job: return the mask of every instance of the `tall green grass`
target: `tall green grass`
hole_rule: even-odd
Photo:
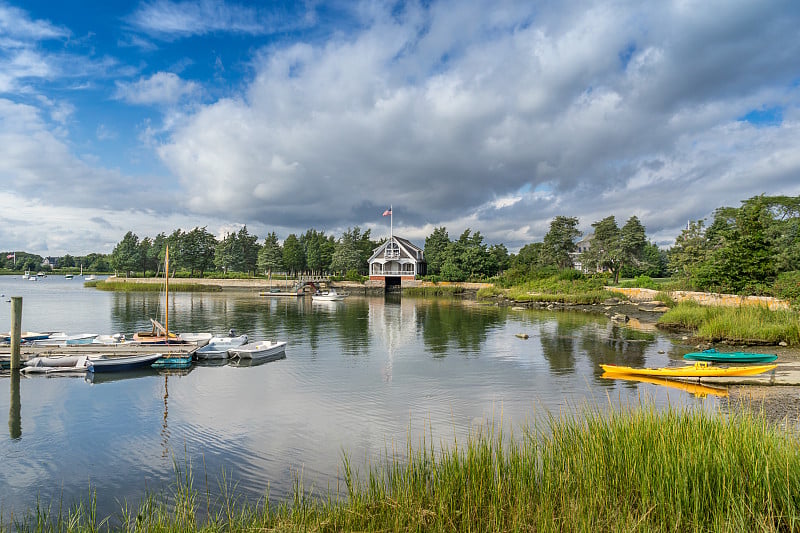
[[[430,287],[426,286],[420,287],[408,287],[402,289],[403,294],[410,296],[452,296],[464,294],[465,290],[462,286],[445,285],[443,286],[438,285]]]
[[[585,278],[581,276],[576,279],[568,271],[546,278],[531,280],[511,288],[508,292],[508,297],[519,302],[553,302],[575,304],[596,304],[615,296],[611,292],[603,289],[603,279]]]
[[[98,280],[94,281],[84,282],[84,286],[97,288],[98,290],[124,292],[158,292],[164,290],[164,283],[131,283],[127,282]],[[221,286],[215,285],[192,283],[170,282],[169,287],[170,292],[218,292],[222,290]]]
[[[519,436],[490,428],[479,429],[465,441],[437,447],[429,440],[408,448],[402,458],[390,453],[361,479],[345,455],[343,469],[346,498],[338,496],[338,490],[316,498],[296,480],[294,494],[288,501],[276,504],[267,498],[251,504],[224,489],[222,502],[212,506],[207,492],[195,490],[191,473],[178,474],[175,487],[161,497],[148,496],[139,507],[123,508],[121,529],[131,531],[413,531],[800,531],[800,440],[795,430],[782,429],[747,409],[727,416],[702,410],[657,409],[645,404],[633,408],[589,409],[577,414],[545,417],[523,428]],[[47,514],[34,513],[17,531],[96,531],[104,529],[90,503],[49,523]],[[206,511],[202,520],[198,508]]]
[[[725,340],[744,343],[762,343],[777,344],[783,341],[790,345],[800,345],[800,318],[796,312],[788,310],[779,310],[773,311],[761,306],[724,307],[720,306],[702,306],[693,302],[681,302],[659,318],[658,323],[661,327],[685,329],[694,331],[696,336],[712,341]]]

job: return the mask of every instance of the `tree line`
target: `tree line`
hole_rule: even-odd
[[[425,239],[424,248],[429,280],[460,281],[496,279],[505,284],[515,284],[562,269],[580,268],[586,274],[604,273],[616,282],[622,277],[672,277],[685,289],[736,293],[781,295],[793,291],[800,294],[800,197],[760,195],[743,201],[741,207],[721,207],[715,210],[710,225],[704,220],[690,221],[669,249],[662,249],[647,238],[645,225],[634,215],[620,227],[613,215],[592,223],[593,233],[581,242],[578,217],[555,216],[541,242],[526,243],[517,254],[510,254],[502,243],[488,245],[479,231],[466,230],[451,241],[446,227],[438,227]],[[291,233],[281,242],[273,231],[261,241],[245,227],[218,239],[204,227],[140,238],[130,230],[109,255],[93,254],[83,257],[64,256],[59,260],[62,267],[82,265],[88,270],[99,271],[113,270],[124,273],[159,274],[163,264],[165,245],[170,244],[171,268],[202,277],[206,272],[243,273],[262,276],[282,271],[291,276],[299,273],[334,274],[357,279],[368,273],[367,261],[375,249],[386,240],[372,240],[370,230],[362,231],[358,226],[350,228],[337,238],[312,228],[301,234]],[[42,260],[40,256],[16,251],[16,269],[39,270]],[[2,254],[4,268],[14,268],[13,260]]]

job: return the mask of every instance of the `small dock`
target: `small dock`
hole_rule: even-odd
[[[34,357],[44,357],[60,355],[104,355],[115,357],[153,353],[190,354],[200,346],[195,343],[173,344],[152,344],[126,343],[117,344],[87,344],[81,345],[47,346],[24,345],[20,346],[20,360],[25,361]],[[10,358],[11,352],[9,345],[0,346],[0,359]]]

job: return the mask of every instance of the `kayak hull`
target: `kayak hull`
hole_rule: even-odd
[[[683,359],[694,361],[719,362],[736,363],[768,363],[776,360],[778,356],[775,354],[766,354],[747,352],[720,352],[715,349],[710,349],[699,352],[691,352],[684,355]]]
[[[757,375],[777,368],[776,364],[768,365],[760,365],[729,367],[717,367],[702,363],[696,363],[692,365],[680,367],[650,368],[637,368],[603,364],[601,366],[605,372],[616,374],[638,375],[643,376],[678,377],[717,377],[740,376],[748,376]]]

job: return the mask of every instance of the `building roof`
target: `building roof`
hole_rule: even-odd
[[[413,260],[416,262],[425,262],[423,249],[415,245],[410,241],[401,237],[393,236],[374,250],[372,255],[367,262],[370,263],[377,259],[378,257],[391,242],[395,242],[400,247],[401,257]]]

